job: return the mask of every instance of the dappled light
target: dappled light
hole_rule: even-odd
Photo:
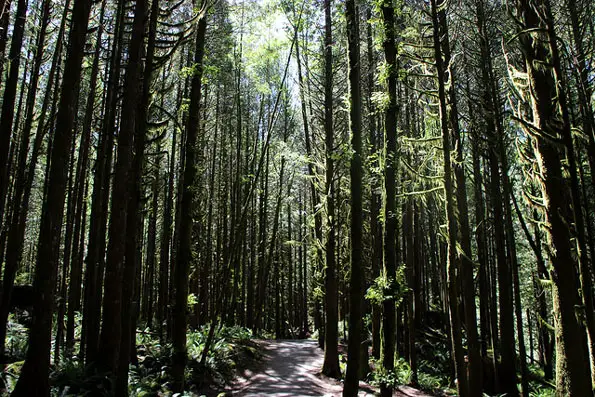
[[[0,375],[0,395],[20,397],[114,396],[118,397],[325,396],[425,397],[430,396],[595,397],[595,0],[0,0]]]

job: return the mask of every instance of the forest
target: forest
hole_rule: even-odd
[[[222,393],[242,368],[262,359],[261,344],[284,340],[308,340],[321,355],[320,376],[339,384],[343,396],[355,396],[368,384],[379,396],[399,396],[401,384],[434,396],[593,397],[595,380],[595,1],[583,0],[0,0],[0,395],[18,396],[201,396]],[[265,395],[317,395],[280,392]]]

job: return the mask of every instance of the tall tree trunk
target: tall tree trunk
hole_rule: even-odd
[[[312,143],[313,136],[311,137],[309,126],[309,120],[307,112],[306,99],[306,85],[303,80],[302,68],[298,30],[296,25],[296,59],[298,70],[298,80],[300,88],[300,101],[304,133],[305,145],[306,153],[309,159],[308,164],[308,174],[311,178],[310,187],[312,206],[312,211],[314,214],[314,229],[313,244],[316,248],[317,252],[315,257],[319,262],[322,257],[322,250],[319,248],[322,243],[322,217],[318,209],[320,204],[320,198],[315,186],[314,179],[316,172],[316,167],[312,158],[313,154]],[[319,300],[315,297],[315,324],[320,322]],[[307,315],[305,312],[303,320],[304,320],[303,328],[304,335],[308,333],[309,329]],[[307,303],[307,289],[306,281],[304,281],[304,303]],[[325,334],[319,332],[319,346],[324,348],[324,342],[321,337]],[[321,263],[317,262],[313,267],[318,270],[321,266]],[[307,59],[306,61],[306,71],[308,68]],[[304,266],[304,273],[308,269]],[[307,311],[307,304],[305,310]]]
[[[177,253],[174,285],[175,287],[172,335],[173,349],[171,373],[172,377],[172,391],[175,393],[184,391],[184,374],[187,360],[186,341],[186,334],[187,322],[186,313],[188,289],[188,274],[192,258],[192,238],[193,210],[196,197],[195,182],[197,175],[197,141],[200,124],[199,116],[200,112],[204,49],[207,21],[206,14],[199,17],[195,41],[194,70],[191,81],[190,100],[186,132],[183,185],[181,201],[181,211],[184,215],[180,224],[179,244]],[[206,0],[202,4],[202,10],[206,9]]]
[[[210,169],[208,206],[207,215],[207,244],[205,257],[205,261],[203,265],[201,281],[203,283],[199,294],[200,314],[200,323],[204,324],[208,321],[209,305],[209,297],[210,283],[208,282],[212,272],[213,248],[212,238],[214,203],[216,166],[216,162],[218,149],[218,143],[220,104],[220,89],[218,86],[216,95],[215,124],[215,129],[213,137],[213,142],[212,157]],[[248,316],[247,327],[251,329],[253,317],[252,315],[253,307],[253,302],[248,303]],[[248,296],[251,297],[252,290],[248,289]],[[255,251],[253,246],[252,252]],[[252,272],[252,268],[248,271]]]
[[[159,276],[158,296],[156,318],[158,325],[158,332],[162,342],[164,339],[164,322],[166,321],[170,297],[169,291],[171,242],[172,232],[172,215],[174,195],[174,189],[177,140],[177,126],[174,126],[172,137],[172,144],[169,159],[168,184],[167,185],[160,241]],[[211,185],[211,191],[215,188]]]
[[[569,103],[564,84],[564,78],[558,44],[558,37],[556,33],[550,0],[544,0],[543,8],[546,28],[549,39],[549,46],[553,68],[554,81],[557,95],[554,99],[558,99],[562,120],[562,141],[565,147],[565,155],[568,166],[572,204],[572,213],[575,223],[575,232],[577,244],[579,278],[582,302],[584,306],[584,312],[588,349],[588,357],[590,364],[590,369],[592,390],[595,389],[595,306],[593,298],[593,276],[594,262],[592,257],[590,263],[588,258],[587,237],[585,233],[585,224],[586,224],[579,180],[579,174],[570,118]]]
[[[146,282],[144,286],[143,299],[143,318],[146,322],[148,328],[152,328],[154,315],[153,311],[154,303],[154,289],[155,269],[156,249],[157,227],[157,216],[159,209],[159,166],[154,171],[155,175],[152,182],[152,189],[151,209],[147,234],[146,267]],[[160,144],[157,152],[161,151]]]
[[[438,78],[438,85],[440,120],[444,158],[444,187],[446,199],[446,229],[448,241],[447,266],[447,282],[450,319],[450,340],[459,396],[468,396],[468,386],[462,346],[461,321],[459,310],[459,281],[457,275],[460,270],[460,258],[457,252],[457,239],[458,227],[455,213],[454,190],[452,176],[451,153],[451,138],[448,126],[449,121],[445,86],[446,82],[446,70],[442,52],[441,33],[438,6],[436,0],[431,0],[431,10],[433,29],[433,38],[436,66]]]
[[[96,89],[99,69],[99,61],[103,31],[103,24],[105,9],[105,1],[103,1],[101,11],[90,80],[90,88],[86,106],[83,128],[77,167],[78,171],[78,177],[76,189],[77,207],[75,218],[74,242],[73,257],[70,275],[68,298],[68,309],[66,329],[66,348],[67,352],[71,351],[74,345],[75,325],[75,312],[80,309],[82,274],[82,263],[79,259],[79,251],[76,247],[81,236],[84,235],[84,225],[82,225],[83,205],[87,174],[88,162],[95,104]],[[81,351],[85,350],[81,347]]]
[[[47,200],[42,212],[34,286],[37,295],[34,307],[32,325],[26,359],[12,396],[50,396],[49,375],[52,318],[54,306],[54,292],[59,258],[60,242],[68,169],[68,154],[72,144],[74,119],[87,29],[91,6],[91,2],[86,0],[75,0],[69,37],[68,53],[66,59],[65,67],[69,72],[63,79],[55,133],[52,148]]]
[[[324,95],[324,115],[326,176],[325,189],[327,206],[327,236],[325,254],[326,261],[325,272],[325,307],[326,313],[325,330],[324,359],[322,373],[333,378],[340,378],[341,373],[339,365],[338,350],[338,291],[337,268],[335,260],[336,238],[336,229],[338,225],[335,213],[334,182],[334,158],[333,99],[333,69],[331,5],[331,0],[325,0],[324,5],[325,18]]]
[[[102,294],[102,289],[104,278],[106,241],[109,201],[112,170],[112,155],[116,130],[116,120],[120,77],[124,27],[124,2],[119,2],[116,14],[116,23],[109,64],[106,74],[107,85],[105,97],[105,106],[101,133],[97,147],[97,158],[95,165],[89,232],[89,244],[87,252],[84,286],[84,302],[82,332],[84,343],[84,356],[86,364],[95,363],[98,359],[98,352],[100,341]]]
[[[417,370],[417,361],[415,345],[415,324],[414,303],[415,296],[419,291],[415,286],[415,250],[414,243],[415,239],[414,222],[414,205],[411,198],[405,205],[405,209],[403,231],[405,242],[406,282],[410,291],[405,297],[404,306],[407,322],[407,340],[405,341],[408,352],[408,359],[411,370],[411,384],[416,385],[418,381]],[[420,310],[417,306],[415,309]]]
[[[268,150],[266,154],[265,171],[261,183],[261,191],[259,199],[259,233],[260,239],[258,249],[258,265],[256,306],[255,321],[255,328],[260,330],[263,326],[263,308],[266,297],[266,285],[265,276],[268,272],[267,268],[268,264],[266,253],[267,230],[268,222],[268,213],[267,204],[269,192],[269,153]]]
[[[392,291],[397,289],[396,271],[397,267],[397,255],[396,251],[397,237],[397,225],[398,221],[396,199],[397,149],[397,71],[396,26],[394,11],[391,1],[384,1],[382,5],[382,11],[384,38],[383,45],[385,59],[389,69],[387,87],[389,102],[384,114],[386,154],[385,167],[385,188],[386,200],[384,210],[385,227],[384,242],[384,276]],[[395,309],[396,301],[393,293],[383,301],[382,352],[382,360],[383,368],[389,372],[394,370],[396,326],[396,314]],[[393,385],[387,384],[381,384],[381,396],[392,396]]]
[[[534,236],[534,240],[533,249],[536,257],[537,267],[537,278],[534,282],[535,293],[537,302],[538,318],[538,350],[539,360],[544,372],[544,379],[551,380],[553,376],[553,341],[550,336],[550,331],[548,328],[549,321],[548,304],[546,300],[546,289],[540,280],[548,280],[549,276],[542,250],[542,234],[537,222],[539,221],[539,212],[535,209],[533,210]],[[520,211],[517,205],[517,211],[521,220]],[[525,231],[529,235],[529,229]],[[525,224],[522,220],[520,224]],[[537,193],[532,192],[533,196]]]
[[[134,18],[128,50],[129,58],[126,66],[122,104],[122,112],[118,137],[117,160],[114,171],[113,191],[110,214],[109,239],[107,254],[101,333],[99,346],[102,356],[99,361],[100,369],[116,380],[116,391],[123,392],[119,387],[122,374],[118,371],[120,355],[124,353],[128,357],[126,349],[122,350],[122,341],[128,333],[127,322],[131,317],[128,306],[134,284],[134,264],[126,263],[127,251],[127,235],[135,233],[136,224],[128,222],[129,196],[134,195],[133,148],[137,119],[140,89],[139,81],[142,76],[142,62],[141,57],[143,42],[147,0],[136,0],[135,5]]]
[[[275,317],[275,336],[277,340],[281,338],[280,312],[279,301],[279,293],[278,289],[280,281],[278,271],[278,259],[276,254],[277,248],[277,242],[280,219],[280,213],[282,205],[283,189],[283,182],[286,160],[282,155],[279,179],[279,186],[273,221],[273,226],[269,246],[269,251],[261,280],[262,286],[261,291],[262,297],[261,295],[262,302],[265,302],[267,298],[266,289],[269,279],[269,271],[273,265],[275,276],[273,281],[275,288],[273,293],[275,298],[275,308],[276,312]]]
[[[446,10],[442,9],[439,13],[440,22],[442,33],[442,45],[444,56],[444,63],[447,67],[449,81],[448,100],[450,106],[448,114],[450,127],[452,128],[453,145],[456,149],[456,156],[453,165],[456,184],[456,198],[459,226],[460,242],[463,253],[461,259],[463,315],[466,328],[468,359],[468,393],[472,396],[481,394],[482,388],[482,375],[480,351],[477,332],[477,324],[473,267],[469,219],[469,211],[467,197],[466,178],[464,170],[463,142],[459,122],[459,115],[456,91],[456,79],[452,61]]]
[[[589,72],[586,66],[588,62],[585,49],[585,44],[587,40],[586,28],[584,26],[584,21],[588,16],[586,8],[587,2],[583,2],[572,0],[565,0],[565,5],[568,11],[572,33],[572,39],[574,47],[574,56],[573,63],[576,69],[578,80],[577,90],[578,92],[578,100],[581,112],[583,131],[587,138],[588,146],[588,158],[591,171],[591,184],[595,189],[595,118],[591,102],[593,88],[589,76]],[[595,371],[592,366],[592,381],[595,386]],[[583,8],[581,14],[581,3]]]
[[[147,131],[147,122],[150,93],[154,67],[153,63],[157,24],[159,15],[159,4],[157,0],[152,0],[149,24],[149,31],[145,56],[144,70],[142,70],[142,58],[147,9],[148,3],[142,0],[136,3],[135,15],[131,40],[140,40],[140,45],[138,49],[131,44],[131,50],[138,51],[138,64],[133,72],[137,74],[142,81],[142,86],[137,83],[135,89],[140,96],[140,101],[135,104],[133,127],[134,150],[129,178],[130,184],[130,194],[128,202],[126,226],[125,259],[123,273],[122,298],[121,316],[122,320],[122,331],[119,360],[116,381],[116,394],[125,396],[128,392],[128,373],[129,363],[137,363],[136,352],[136,328],[139,309],[138,297],[140,289],[140,283],[135,275],[140,274],[142,259],[142,247],[141,243],[144,217],[142,209],[143,194],[144,190],[142,184],[145,146]],[[134,59],[130,57],[129,63]]]
[[[31,80],[27,97],[26,114],[18,156],[14,186],[14,193],[12,197],[13,209],[8,226],[9,216],[4,221],[4,226],[8,229],[7,244],[2,290],[2,299],[0,305],[0,356],[4,355],[6,329],[14,280],[21,261],[24,242],[25,226],[28,210],[29,193],[32,179],[31,167],[27,168],[27,159],[29,152],[29,142],[35,110],[35,103],[39,78],[39,73],[43,59],[43,51],[50,15],[50,2],[46,0],[42,4],[41,26],[37,39],[34,65],[31,72]],[[40,126],[37,133],[31,157],[30,164],[35,165],[40,144]],[[47,92],[50,93],[53,82],[53,73],[56,64],[52,64],[52,69],[49,75]],[[49,100],[49,94],[46,94],[47,101],[43,100],[46,107]],[[44,125],[44,119],[40,117],[39,123]],[[0,258],[4,250],[0,248]],[[0,216],[0,225],[3,220]]]
[[[354,0],[345,0],[345,14],[347,22],[348,60],[348,70],[350,101],[350,123],[352,154],[350,165],[351,189],[351,265],[349,301],[349,332],[347,370],[343,392],[343,396],[357,396],[359,383],[362,334],[362,312],[364,289],[363,237],[362,190],[362,136],[361,132],[362,116],[362,103],[360,83],[359,13]]]
[[[61,353],[65,350],[63,349],[64,333],[64,318],[66,310],[67,290],[67,280],[70,269],[70,264],[73,239],[73,228],[76,200],[74,190],[74,180],[76,176],[75,169],[75,151],[76,141],[73,141],[70,152],[69,161],[68,181],[66,211],[64,243],[64,248],[63,257],[61,263],[62,269],[57,295],[59,296],[58,300],[56,320],[57,325],[56,334],[54,342],[54,362],[59,363]],[[75,125],[73,130],[77,131],[77,125]]]
[[[377,181],[371,185],[370,219],[373,242],[372,264],[373,278],[375,279],[380,276],[383,259],[383,246],[382,225],[379,219],[381,207],[381,195],[378,193],[381,189],[381,182]],[[376,66],[373,43],[372,24],[368,22],[367,27],[367,41],[368,77],[367,82],[368,93],[367,98],[369,133],[373,154],[378,158],[380,154],[380,140],[377,135],[375,108],[372,99],[372,95],[375,88],[374,79],[374,73]],[[381,345],[381,306],[375,303],[372,307],[372,353],[375,359],[380,359]],[[372,17],[371,8],[370,6],[367,11],[366,19],[370,21]]]
[[[7,80],[6,81],[2,101],[2,108],[0,116],[0,226],[4,217],[6,200],[9,186],[9,163],[11,160],[8,156],[9,154],[10,142],[13,131],[13,122],[21,56],[21,50],[25,28],[28,0],[18,0],[9,54],[10,66]]]
[[[588,366],[584,364],[587,359],[585,337],[579,320],[576,315],[575,309],[580,300],[577,294],[577,282],[575,275],[578,264],[574,257],[569,224],[573,218],[573,194],[569,194],[569,183],[563,175],[562,164],[565,154],[548,136],[554,137],[563,141],[568,139],[565,129],[569,129],[569,120],[557,69],[550,66],[550,60],[557,55],[553,49],[555,37],[552,28],[551,14],[548,0],[517,0],[515,4],[517,13],[520,18],[521,30],[518,36],[526,63],[533,120],[520,122],[530,137],[536,153],[539,176],[539,183],[543,200],[548,241],[551,246],[550,257],[552,268],[550,272],[552,280],[556,346],[556,391],[559,396],[573,395],[592,396],[591,379]],[[574,212],[583,211],[574,201]]]
[[[0,84],[4,75],[5,52],[8,33],[8,28],[10,16],[10,9],[12,0],[2,0],[0,3]]]

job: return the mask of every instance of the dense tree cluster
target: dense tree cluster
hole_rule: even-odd
[[[129,395],[129,366],[138,366],[137,333],[149,333],[170,347],[166,389],[177,394],[187,389],[187,332],[203,328],[209,333],[200,358],[203,368],[217,329],[224,325],[245,327],[258,336],[281,338],[316,337],[325,354],[322,374],[344,379],[344,396],[357,396],[359,381],[372,373],[383,396],[391,396],[403,365],[410,371],[407,381],[416,386],[437,367],[460,396],[480,396],[484,393],[527,396],[539,386],[552,386],[558,396],[592,397],[595,384],[595,95],[595,4],[589,0],[350,0],[340,1],[124,0],[0,0],[0,357],[4,365],[24,360],[14,390],[3,389],[15,396],[49,396],[53,387],[50,375],[65,361],[118,396]],[[27,349],[18,352],[8,343],[18,322],[27,323]],[[447,365],[431,357],[444,344]],[[25,307],[30,316],[12,314]]]

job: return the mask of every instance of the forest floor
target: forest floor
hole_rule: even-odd
[[[326,377],[319,373],[323,363],[324,352],[317,347],[316,341],[310,340],[264,340],[256,342],[261,346],[264,357],[255,368],[245,369],[227,391],[234,396],[275,396],[279,397],[292,396],[340,396],[342,391],[342,382]],[[410,387],[402,386],[395,391],[394,396],[403,397],[428,397],[430,396]],[[360,391],[359,396],[372,396],[377,395],[377,389],[360,381]]]

